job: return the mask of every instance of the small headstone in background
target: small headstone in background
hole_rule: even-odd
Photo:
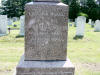
[[[15,22],[19,19],[17,17],[13,17],[13,22]]]
[[[55,2],[61,2],[61,0],[33,0],[36,1],[42,1],[40,2],[44,1],[48,2],[46,1],[50,2],[48,1]]]
[[[95,23],[95,30],[93,31],[97,32],[100,32],[100,20],[96,20]]]
[[[26,15],[25,13],[25,53],[23,57],[21,59],[16,69],[16,75],[74,75],[74,73],[75,67],[73,65],[66,56],[67,56],[67,42],[68,22],[68,6],[66,4],[55,2],[60,0],[48,0],[53,2],[33,2],[26,4],[25,11]],[[45,1],[43,0],[37,0],[40,1]]]
[[[77,18],[75,18],[74,27],[78,26],[77,25]]]
[[[91,23],[91,26],[93,29],[95,24],[93,20]]]
[[[7,33],[7,15],[0,15],[0,36],[6,35]]]
[[[85,28],[86,21],[86,17],[82,16],[79,16],[77,19],[77,23],[76,32],[76,36],[84,36]]]
[[[23,36],[24,36],[24,31],[25,33],[24,29],[25,21],[25,16],[24,15],[20,17],[20,35]]]
[[[88,24],[91,25],[92,23],[92,19],[89,19],[89,20]]]
[[[13,22],[12,19],[8,18],[8,25],[12,25]]]

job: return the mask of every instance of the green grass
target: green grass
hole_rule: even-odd
[[[75,75],[100,75],[100,67],[99,69],[100,65],[100,32],[94,32],[94,30],[91,26],[87,24],[86,27],[85,31],[85,35],[83,39],[74,40],[73,37],[74,37],[76,32],[76,28],[74,26],[72,27],[69,26],[68,35],[68,47],[67,51],[68,51],[67,55],[75,66],[76,70],[75,71]],[[24,51],[24,39],[23,37],[17,38],[15,37],[19,34],[19,30],[12,30],[10,35],[5,36],[1,37],[0,38],[0,75],[13,75],[14,71],[15,68],[18,63],[20,58]]]
[[[19,29],[20,27],[20,21],[15,21],[17,22],[13,22],[12,25],[7,26],[10,27],[12,29]],[[16,27],[13,26],[16,25]]]

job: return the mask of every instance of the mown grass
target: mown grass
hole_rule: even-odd
[[[68,44],[67,48],[68,47],[67,51],[68,51],[67,55],[75,66],[76,70],[75,71],[75,75],[100,75],[100,67],[99,69],[100,65],[99,66],[100,62],[100,32],[94,32],[94,30],[91,26],[87,24],[86,27],[85,31],[85,35],[83,39],[74,40],[73,37],[74,37],[76,32],[76,28],[74,26],[70,27],[69,25],[68,36]],[[15,37],[19,34],[19,30],[11,30],[11,33],[10,34],[6,36],[0,37],[0,75],[13,75],[14,71],[14,70],[16,66],[19,61],[20,57],[24,52],[24,39],[23,37],[17,38]]]

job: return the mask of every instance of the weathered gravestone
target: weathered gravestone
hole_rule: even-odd
[[[13,22],[12,19],[8,18],[8,25],[12,25]]]
[[[77,18],[75,18],[74,28],[75,27],[77,26]]]
[[[92,25],[92,19],[89,19],[89,20],[88,24]]]
[[[25,20],[25,16],[24,15],[20,17],[20,35],[23,36],[24,36],[24,30]]]
[[[74,71],[75,69],[71,62],[70,62],[68,58],[66,58],[67,52],[67,38],[68,24],[67,26],[68,20],[68,6],[62,3],[52,2],[33,2],[26,4],[25,11],[26,11],[25,18],[25,53],[22,57],[19,64],[18,63],[16,75],[74,75]]]
[[[15,22],[19,19],[17,17],[13,17],[13,22]]]
[[[95,30],[93,31],[97,32],[100,32],[100,20],[96,20],[95,23]]]
[[[76,32],[76,36],[84,36],[85,29],[86,19],[84,16],[79,16],[77,19],[77,23]]]
[[[91,23],[91,27],[94,28],[95,24],[95,22],[93,20]]]
[[[50,2],[48,1],[53,2],[61,2],[61,0],[33,0],[35,1],[39,1],[43,2],[41,1]]]
[[[0,36],[6,35],[7,33],[7,15],[0,15]]]

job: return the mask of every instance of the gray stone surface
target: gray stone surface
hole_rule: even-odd
[[[57,2],[61,2],[61,0],[33,0],[36,1],[48,1]]]
[[[29,3],[27,4],[25,10],[26,8],[26,14],[25,18],[26,16],[25,23],[25,60],[66,60],[67,46],[66,48],[67,44],[67,31],[68,25],[67,27],[68,15],[68,6],[62,3],[58,3],[42,2],[32,2],[34,3]]]
[[[24,31],[25,19],[25,15],[24,15],[20,17],[20,35],[23,36],[24,36],[25,31]]]
[[[16,75],[74,75],[74,71],[75,69],[73,65],[72,64],[69,59],[66,61],[24,61],[24,57],[22,55],[22,57],[16,69],[18,69],[16,71]]]
[[[7,15],[0,15],[0,36],[6,35],[7,33]]]

